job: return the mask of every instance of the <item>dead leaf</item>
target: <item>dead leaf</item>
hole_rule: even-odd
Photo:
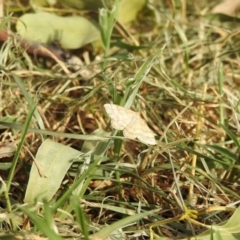
[[[0,146],[0,158],[9,157],[13,156],[16,150],[16,147],[14,143],[6,143]]]
[[[240,0],[226,0],[217,5],[212,9],[212,13],[220,13],[229,15],[233,15],[235,16],[237,12],[237,10],[240,6]]]

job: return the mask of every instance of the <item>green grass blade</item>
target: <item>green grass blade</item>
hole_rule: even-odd
[[[30,106],[31,105],[33,104],[33,101],[29,94],[25,88],[25,87],[22,81],[21,80],[16,74],[12,73],[12,75],[15,81],[19,87],[22,93]],[[45,129],[43,121],[38,111],[36,110],[38,109],[35,109],[34,113],[34,117],[35,116],[39,126],[41,129]]]

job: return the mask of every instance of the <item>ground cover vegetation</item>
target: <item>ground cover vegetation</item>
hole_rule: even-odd
[[[10,1],[3,5],[0,35],[1,46],[0,63],[1,68],[0,93],[0,179],[1,239],[169,239],[240,239],[239,212],[239,168],[239,135],[240,131],[239,118],[240,77],[239,66],[239,21],[236,1],[169,1],[152,0],[146,1],[116,1],[63,1]]]

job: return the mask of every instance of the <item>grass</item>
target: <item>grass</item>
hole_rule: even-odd
[[[116,12],[102,9],[100,13],[101,35],[103,46],[99,51],[99,58],[96,58],[96,52],[83,48],[84,53],[81,57],[85,66],[76,71],[68,62],[51,61],[44,58],[38,59],[28,55],[13,37],[1,46],[0,63],[2,73],[1,84],[1,116],[0,120],[2,153],[0,166],[1,172],[1,239],[19,238],[34,239],[38,237],[53,239],[137,239],[218,239],[240,233],[237,219],[240,196],[239,191],[239,76],[238,32],[233,18],[225,22],[218,19],[218,15],[202,15],[202,10],[210,7],[207,1],[202,1],[195,5],[182,5],[176,1],[167,2],[151,1],[154,3],[144,9],[130,27],[125,27],[115,23]],[[110,102],[141,112],[142,117],[154,132],[158,142],[156,146],[148,146],[137,140],[131,140],[124,138],[121,131],[112,130],[103,105]],[[33,188],[43,180],[47,189],[51,181],[61,184],[53,196],[41,199],[41,195],[35,196],[32,202],[24,202],[29,191],[32,167],[42,171],[39,182],[33,182]],[[72,165],[63,176],[59,176],[64,159],[68,159],[72,150],[77,150],[72,161]],[[48,153],[52,148],[44,148],[45,156],[42,151],[45,139],[51,139],[51,144],[60,143],[55,152]],[[8,146],[9,142],[15,142],[16,148],[11,155],[6,155],[4,146]],[[39,169],[35,163],[40,159],[46,160],[46,166],[41,163]],[[120,43],[115,39],[120,39],[124,44]],[[48,170],[53,171],[48,176]]]

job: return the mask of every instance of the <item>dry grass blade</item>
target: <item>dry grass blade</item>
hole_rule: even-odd
[[[198,5],[187,1],[166,1],[152,0],[130,25],[116,25],[117,3],[128,2],[114,0],[115,4],[99,12],[102,45],[93,44],[80,49],[66,51],[59,48],[58,42],[43,47],[61,50],[62,61],[58,61],[46,51],[39,56],[39,44],[23,44],[14,32],[16,22],[23,14],[35,12],[31,5],[19,6],[27,1],[8,0],[3,13],[12,13],[6,19],[3,15],[0,35],[0,63],[1,69],[0,92],[0,142],[1,208],[3,213],[1,217],[0,237],[13,233],[18,235],[18,231],[52,239],[89,239],[93,237],[115,239],[149,239],[153,238],[184,239],[216,238],[210,231],[199,236],[209,226],[225,239],[240,235],[239,225],[235,216],[230,226],[231,213],[227,206],[238,207],[240,196],[239,162],[240,136],[240,104],[239,31],[237,13],[228,15],[210,12],[220,1],[198,1]],[[96,22],[98,12],[75,10],[59,3],[52,5],[53,14],[64,16],[81,15]],[[48,179],[39,192],[54,191],[49,198],[37,195],[23,204],[27,191],[34,193],[43,177]],[[106,128],[106,119],[111,121],[114,136],[119,130],[125,137],[115,137],[102,130]],[[48,151],[40,151],[46,138],[60,144],[54,149],[46,140]],[[30,176],[35,162],[40,171],[39,181]],[[153,209],[159,209],[156,213],[144,217],[142,213],[148,213]],[[61,32],[52,31],[53,37],[62,37]],[[29,118],[32,105],[36,106],[33,117]],[[82,154],[71,155],[70,147]],[[141,112],[129,110],[134,104]],[[224,222],[231,228],[227,236]],[[12,37],[1,38],[3,31]],[[190,210],[197,212],[197,220]],[[35,45],[38,51],[31,51]],[[17,150],[9,144],[16,144]],[[213,212],[208,210],[214,205]],[[73,58],[80,61],[69,61]]]

